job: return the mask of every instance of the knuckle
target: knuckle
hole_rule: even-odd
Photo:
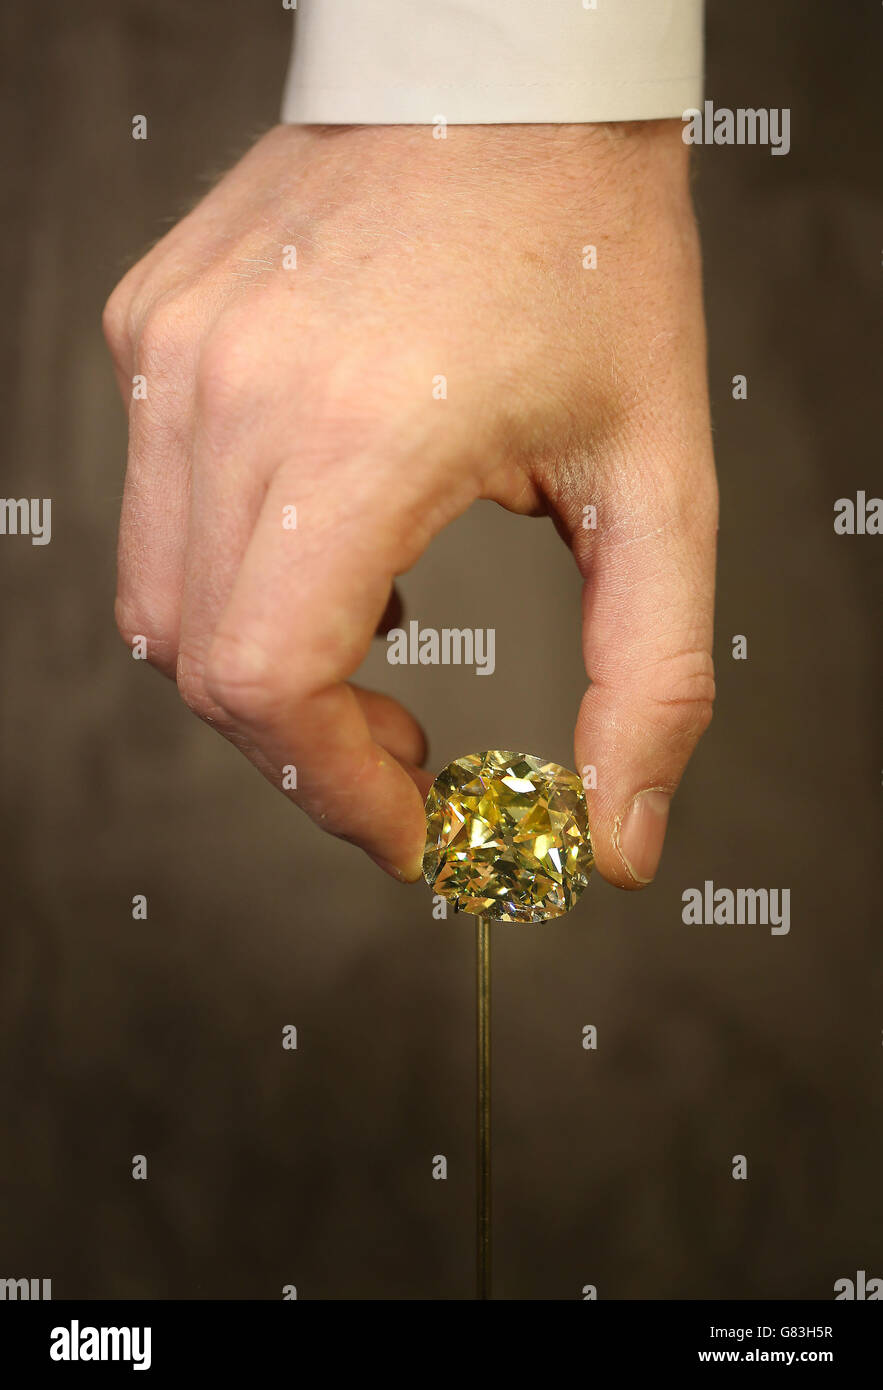
[[[174,297],[158,300],[147,312],[138,337],[137,354],[139,368],[147,374],[162,379],[179,373],[193,355],[198,319],[187,299]]]
[[[126,282],[121,282],[109,296],[102,313],[102,330],[112,357],[117,363],[124,358],[130,347],[131,341],[129,303],[129,295],[124,286]]]
[[[200,417],[222,425],[240,415],[244,405],[254,400],[254,355],[240,336],[226,332],[212,334],[202,348],[196,374],[196,391],[197,407]]]
[[[171,623],[152,611],[151,606],[139,598],[120,592],[114,601],[114,617],[118,632],[128,647],[134,651],[136,643],[144,642],[144,658],[150,664],[165,670],[174,663],[174,639]]]
[[[710,652],[700,649],[682,651],[666,658],[656,673],[657,687],[654,701],[663,721],[672,731],[696,739],[707,729],[712,719],[715,694],[715,683],[713,663]]]
[[[176,671],[176,682],[179,694],[187,707],[195,714],[208,722],[213,722],[218,711],[207,690],[203,673],[199,664],[185,659],[179,654]]]
[[[279,705],[281,692],[276,666],[265,649],[258,644],[228,635],[216,635],[205,662],[204,685],[209,698],[234,721],[250,725],[263,725],[270,721]]]

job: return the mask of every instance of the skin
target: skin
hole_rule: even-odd
[[[586,792],[598,868],[613,884],[634,889],[654,877],[669,800],[711,715],[714,686],[711,653],[717,503],[707,397],[700,259],[680,120],[607,126],[451,127],[443,141],[423,127],[276,127],[124,278],[105,306],[104,328],[129,416],[129,455],[120,530],[117,623],[126,641],[145,636],[149,660],[176,682],[188,706],[227,737],[281,790],[283,766],[296,765],[299,789],[285,793],[328,831],[358,844],[398,878],[418,879],[424,836],[425,736],[398,702],[350,683],[376,632],[395,615],[395,578],[413,566],[433,536],[480,497],[517,513],[552,516],[584,579],[584,660],[591,682],[575,721],[575,766],[595,765],[598,789]],[[583,247],[597,246],[598,269],[583,269]],[[146,377],[147,399],[133,400],[134,375]],[[583,529],[584,506],[597,507],[597,529]],[[437,375],[447,377],[448,399],[432,398]],[[284,247],[296,246],[297,269],[283,268]],[[289,505],[297,507],[297,530],[282,525]]]

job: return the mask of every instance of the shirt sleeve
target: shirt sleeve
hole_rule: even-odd
[[[297,0],[294,46],[286,84],[281,120],[288,123],[327,124],[548,123],[638,120],[677,116],[702,104],[703,0]]]

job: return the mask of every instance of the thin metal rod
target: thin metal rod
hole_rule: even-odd
[[[477,956],[477,1007],[476,1011],[477,1033],[477,1297],[481,1300],[491,1299],[492,1285],[491,1240],[491,962],[490,923],[479,915],[476,930]]]

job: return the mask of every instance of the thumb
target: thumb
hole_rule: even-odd
[[[717,522],[717,491],[709,446],[697,451],[699,458],[667,463],[656,455],[651,470],[616,465],[616,491],[607,506],[600,508],[595,543],[571,539],[584,578],[583,641],[585,663],[591,684],[580,706],[575,735],[576,764],[583,776],[597,866],[604,877],[623,888],[639,888],[654,878],[661,855],[671,799],[695,746],[710,722],[714,692],[712,656],[714,577]]]

